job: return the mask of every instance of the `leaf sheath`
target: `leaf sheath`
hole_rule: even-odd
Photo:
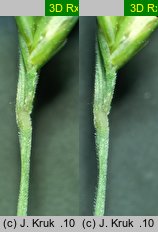
[[[111,63],[110,52],[107,44],[101,32],[98,32],[98,42],[96,58],[96,71],[95,82],[94,105],[93,109],[94,117],[94,122],[96,133],[96,147],[98,159],[98,184],[96,194],[94,214],[96,216],[100,216],[104,215],[105,207],[106,190],[107,170],[108,155],[109,141],[109,127],[108,116],[110,111],[110,107],[113,95],[115,84],[116,76],[116,72],[114,68]]]

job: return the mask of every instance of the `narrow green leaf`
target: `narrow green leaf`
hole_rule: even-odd
[[[111,48],[113,45],[115,41],[117,29],[118,23],[118,18],[115,16],[98,16],[98,22],[99,26],[103,33],[108,43],[109,48]]]
[[[38,68],[42,66],[55,54],[56,54],[60,47],[62,47],[62,46],[65,41],[68,34],[71,30],[72,28],[75,24],[78,19],[78,17],[72,16],[63,16],[57,17],[59,16],[55,16],[51,17],[45,17],[41,20],[34,37],[34,41],[32,47],[32,51],[30,55],[30,61],[33,65],[37,65],[39,67]]]
[[[16,21],[18,28],[18,29],[20,33],[27,43],[28,46],[30,47],[33,41],[34,32],[35,26],[35,20],[34,18],[36,17],[30,16],[16,16]]]
[[[154,16],[127,16],[122,19],[122,20],[118,31],[116,37],[115,43],[113,48],[112,51],[111,57],[113,65],[118,69],[124,65],[129,60],[142,48],[151,34],[158,26],[158,18]]]

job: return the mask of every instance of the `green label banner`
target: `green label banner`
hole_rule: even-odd
[[[124,15],[127,16],[157,16],[158,14],[158,0],[124,0]]]
[[[79,14],[79,0],[45,0],[45,15],[48,16],[78,16]]]

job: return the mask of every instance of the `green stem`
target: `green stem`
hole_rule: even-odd
[[[98,184],[96,193],[95,204],[94,215],[99,216],[104,215],[105,208],[106,192],[106,183],[108,154],[109,140],[109,126],[108,117],[109,113],[114,90],[116,78],[116,72],[114,67],[112,66],[109,48],[101,32],[98,32],[98,42],[97,51],[95,84],[94,103],[93,114],[94,112],[94,124],[96,132],[96,146],[98,158],[98,172],[99,170],[98,179]]]
[[[105,207],[106,189],[107,171],[108,150],[109,144],[109,132],[108,119],[105,115],[104,122],[104,124],[102,128],[97,128],[96,131],[96,142],[98,158],[98,171],[99,169],[98,178],[98,183],[96,195],[94,216],[100,216],[104,215]],[[100,120],[99,117],[98,120]]]
[[[21,158],[21,174],[20,187],[18,203],[17,211],[17,215],[20,216],[26,216],[27,214],[28,200],[29,182],[30,163],[31,145],[32,133],[31,120],[28,115],[28,122],[26,123],[30,123],[30,126],[25,129],[27,130],[19,128],[19,134],[20,132],[19,138],[20,142]]]
[[[37,73],[35,67],[29,65],[29,69],[28,66],[27,68],[21,53],[20,58],[20,68],[18,84],[17,92],[16,107],[16,114],[17,124],[19,132],[20,149],[21,153],[21,176],[20,187],[18,203],[17,211],[17,215],[20,216],[27,216],[28,200],[29,184],[30,162],[31,148],[32,134],[31,115],[33,104],[34,97],[37,83]]]
[[[41,17],[37,19],[37,17],[29,16],[30,17],[16,16],[16,22],[18,27],[19,33],[20,60],[18,87],[17,93],[16,106],[16,116],[17,124],[19,132],[20,150],[21,154],[21,176],[19,197],[18,204],[17,215],[27,215],[29,187],[30,160],[31,152],[32,130],[31,120],[31,116],[33,105],[38,76],[37,75],[37,71],[62,47],[66,40],[68,34],[78,19],[78,17],[65,17],[67,16],[59,17]]]
[[[129,16],[121,18],[116,16],[99,16],[98,19],[99,26],[98,37],[97,55],[96,68],[95,84],[94,103],[94,124],[96,132],[96,147],[98,158],[98,167],[99,171],[98,178],[98,183],[96,195],[95,204],[94,215],[100,216],[104,215],[106,199],[106,181],[108,162],[109,131],[109,126],[108,117],[110,110],[111,103],[115,86],[116,76],[116,71],[124,64],[134,55],[135,55],[142,46],[144,46],[144,43],[150,35],[158,25],[158,21],[156,17],[150,17],[146,16],[142,17],[131,17]]]

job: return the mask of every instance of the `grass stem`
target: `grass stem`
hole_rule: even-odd
[[[29,183],[30,163],[31,149],[32,133],[31,114],[33,106],[33,102],[37,83],[37,78],[38,78],[36,70],[33,66],[28,69],[26,69],[23,59],[22,55],[20,55],[20,67],[18,85],[16,103],[16,114],[17,124],[19,132],[20,151],[21,153],[21,174],[20,187],[18,203],[17,211],[17,215],[20,216],[27,216],[28,200]]]
[[[98,35],[98,41],[96,55],[96,73],[95,80],[94,103],[93,111],[94,115],[94,124],[96,132],[96,145],[98,160],[98,184],[96,193],[94,213],[95,216],[103,216],[105,209],[106,192],[107,168],[108,157],[109,139],[109,126],[108,117],[109,113],[115,85],[116,77],[116,72],[111,62],[110,53],[108,46],[101,32],[99,30]]]

